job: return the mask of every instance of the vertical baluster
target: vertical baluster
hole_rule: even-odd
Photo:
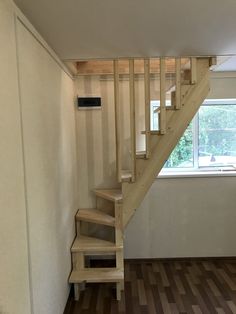
[[[175,109],[180,109],[181,107],[181,58],[176,58],[175,61],[176,82],[175,97]]]
[[[193,57],[190,59],[191,67],[191,84],[196,84],[197,82],[197,59]]]
[[[144,62],[144,74],[145,92],[145,127],[146,145],[146,158],[149,158],[150,154],[150,61],[149,59],[145,59]]]
[[[120,106],[119,87],[119,75],[118,60],[114,60],[113,62],[114,70],[114,93],[115,113],[115,128],[116,148],[116,164],[117,176],[118,182],[121,182],[122,159],[121,130],[120,121],[121,123],[120,110]]]
[[[166,132],[166,73],[165,62],[165,58],[161,58],[160,61],[160,121],[159,119],[160,127],[160,132],[161,134],[165,134]]]
[[[131,145],[131,164],[132,182],[136,181],[135,180],[136,174],[136,135],[135,116],[135,89],[134,70],[134,61],[132,58],[129,62],[129,75],[130,75],[129,79],[130,99],[130,125]]]

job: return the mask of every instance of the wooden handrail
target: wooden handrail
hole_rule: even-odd
[[[122,155],[121,134],[121,127],[120,123],[121,123],[120,107],[119,86],[119,69],[118,60],[114,60],[113,62],[114,72],[114,94],[115,114],[115,130],[116,150],[116,164],[117,178],[118,182],[121,182],[122,164]]]
[[[161,58],[160,61],[160,117],[159,121],[160,125],[160,132],[161,134],[165,134],[166,132],[166,75],[165,62],[165,58]]]
[[[146,158],[149,158],[150,154],[150,60],[148,59],[144,59],[144,78],[145,96],[145,130],[146,148]]]
[[[180,109],[181,107],[181,58],[177,58],[175,59],[175,63],[176,81],[175,98],[175,107],[176,109]]]
[[[134,59],[130,59],[132,60],[129,60],[129,80],[130,100],[130,126],[131,146],[131,168],[132,182],[136,181],[135,180],[136,174],[136,131],[135,112],[135,89],[134,70]]]

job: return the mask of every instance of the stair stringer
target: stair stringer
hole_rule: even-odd
[[[123,226],[125,227],[142,201],[166,161],[196,113],[208,94],[210,89],[209,80],[209,58],[197,58],[197,83],[190,87],[190,91],[186,95],[183,100],[181,110],[175,111],[171,116],[168,122],[167,128],[168,132],[164,135],[160,135],[156,140],[156,145],[153,145],[150,158],[139,163],[137,171],[139,174],[135,183],[125,182],[122,183],[123,204]]]

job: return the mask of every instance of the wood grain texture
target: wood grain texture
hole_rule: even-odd
[[[235,289],[236,281],[236,258],[228,260],[185,260],[175,261],[171,260],[125,261],[125,292],[120,302],[115,300],[115,290],[111,284],[106,285],[102,284],[92,284],[86,287],[85,291],[81,292],[80,302],[76,302],[70,297],[64,314],[119,314],[123,313],[132,314],[151,314],[168,313],[205,314],[209,313],[232,314],[236,314],[236,293]]]
[[[111,226],[115,226],[115,218],[107,214],[101,210],[93,209],[79,209],[78,213],[76,215],[76,220],[80,221],[84,221],[89,222],[100,224]]]

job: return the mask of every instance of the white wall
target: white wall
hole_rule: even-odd
[[[236,256],[235,233],[236,209],[235,211],[236,197],[235,189],[236,183],[236,177],[212,177],[210,178],[196,178],[156,179],[141,205],[137,210],[135,215],[126,229],[125,246],[125,258],[155,258],[178,257],[199,257],[222,256]]]
[[[0,119],[1,152],[0,159],[1,174],[0,189],[1,193],[0,202],[1,209],[0,230],[0,313],[21,314],[58,314],[63,313],[69,291],[68,278],[71,268],[70,247],[75,235],[74,216],[78,206],[75,125],[74,98],[74,82],[65,71],[60,61],[23,16],[15,7],[11,1],[0,0],[0,42],[5,44],[1,46],[0,59],[0,64],[5,77],[0,77],[1,112]],[[24,177],[26,193],[24,195]],[[30,309],[30,295],[32,310]]]
[[[17,75],[14,17],[11,5],[8,1],[0,0],[0,41],[1,45],[0,54],[0,156],[0,313],[23,314],[30,314],[29,276],[28,273],[28,259],[25,198],[24,189],[24,180],[20,115]]]

